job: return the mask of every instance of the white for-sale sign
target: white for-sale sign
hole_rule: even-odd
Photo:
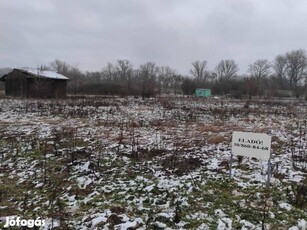
[[[240,155],[250,157],[261,158],[259,159],[267,160],[270,158],[271,142],[271,136],[270,136],[266,134],[257,133],[245,132],[233,132],[232,139],[232,153],[235,155]]]

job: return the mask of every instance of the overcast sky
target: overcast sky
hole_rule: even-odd
[[[131,61],[136,69],[140,64],[151,60],[159,65],[167,65],[177,70],[178,73],[187,74],[191,66],[191,62],[197,60],[207,60],[209,69],[213,70],[221,59],[234,59],[239,66],[241,73],[245,73],[249,65],[256,60],[265,58],[271,61],[276,55],[300,48],[306,50],[307,38],[307,0],[301,0],[131,0],[13,0],[0,0],[0,67],[35,67],[59,59],[80,68],[81,70],[98,71],[109,62],[115,63],[117,59],[127,59]]]

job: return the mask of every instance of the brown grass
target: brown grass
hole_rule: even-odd
[[[219,135],[215,135],[211,137],[207,140],[208,144],[217,144],[222,143],[226,141],[226,138],[223,136]]]

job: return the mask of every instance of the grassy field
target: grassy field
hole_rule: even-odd
[[[198,99],[186,97],[167,97],[143,100],[138,98],[98,97],[84,98],[73,100],[32,100],[0,99],[0,218],[19,216],[25,219],[33,219],[40,217],[46,221],[45,229],[51,228],[56,229],[293,229],[303,229],[307,227],[307,120],[307,102],[292,101],[288,102],[264,99],[260,100],[245,101],[225,99]],[[233,164],[233,176],[230,181],[228,176],[232,131],[245,131],[269,134],[272,138],[272,176],[270,188],[266,188],[267,172],[267,162],[254,158],[235,156]]]

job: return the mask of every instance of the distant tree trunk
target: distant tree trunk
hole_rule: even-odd
[[[256,84],[256,88],[257,92],[255,92],[259,95],[262,95],[264,92],[264,81],[269,75],[271,71],[271,65],[269,61],[265,59],[257,59],[253,64],[249,65],[249,67],[248,71],[253,79],[254,83]]]

